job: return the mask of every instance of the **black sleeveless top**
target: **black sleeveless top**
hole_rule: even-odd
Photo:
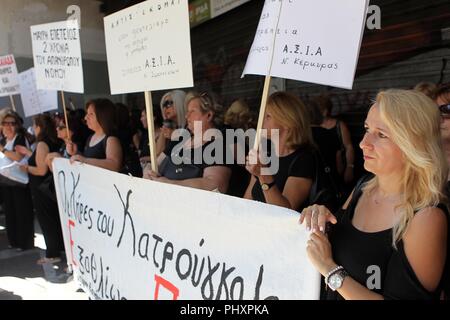
[[[90,146],[90,142],[93,136],[92,134],[87,140],[83,154],[83,156],[87,158],[102,159],[106,159],[106,148],[108,136],[104,135],[106,136],[96,144],[94,146]]]
[[[356,187],[352,198],[346,210],[340,209],[336,215],[338,223],[332,226],[329,235],[334,260],[338,265],[342,265],[351,277],[362,285],[381,295],[386,299],[419,300],[425,300],[438,299],[442,286],[442,280],[435,292],[430,292],[425,289],[416,276],[406,256],[402,239],[397,244],[397,250],[392,245],[392,229],[370,233],[361,231],[352,225],[352,221],[355,209],[362,192],[361,187]],[[337,292],[323,287],[321,297],[327,300],[341,300],[344,298]],[[439,203],[438,207],[448,216],[447,208]],[[372,176],[364,177],[363,183],[368,181]],[[379,281],[375,280],[379,274]]]
[[[52,174],[51,171],[48,170],[46,175],[42,176],[36,176],[29,173],[29,181],[30,185],[32,188],[37,187],[49,176]],[[49,153],[56,152],[58,152],[60,149],[62,141],[58,140],[59,141],[53,142],[49,139],[45,139],[37,143],[42,142],[46,144],[47,145],[49,149]],[[31,156],[28,160],[28,165],[31,166],[36,166],[36,151],[35,149]],[[37,146],[36,144],[36,148],[37,150]]]

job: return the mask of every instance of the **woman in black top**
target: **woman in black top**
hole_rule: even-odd
[[[40,114],[33,118],[33,128],[36,135],[37,141],[36,149],[32,153],[30,150],[22,148],[18,151],[24,155],[29,156],[28,165],[22,165],[21,169],[28,173],[31,192],[33,203],[38,220],[41,227],[46,244],[46,256],[36,262],[39,264],[60,262],[60,255],[64,250],[64,245],[59,214],[56,202],[49,198],[40,188],[43,181],[51,175],[45,160],[48,154],[59,150],[61,142],[56,135],[56,130],[54,122],[49,115]]]
[[[360,144],[364,155],[364,168],[375,175],[360,182],[342,209],[334,216],[325,207],[313,205],[302,212],[300,222],[305,221],[307,229],[312,228],[313,232],[307,245],[307,251],[310,261],[325,278],[328,288],[321,296],[326,299],[438,299],[442,290],[444,269],[446,259],[448,224],[447,209],[441,204],[443,197],[442,191],[447,177],[448,169],[440,144],[439,113],[432,100],[420,93],[403,90],[389,90],[378,94],[375,104],[371,107],[365,123],[366,133]],[[333,223],[328,240],[324,233],[326,221]]]
[[[117,129],[115,118],[115,106],[109,99],[95,99],[87,103],[85,120],[88,128],[95,132],[89,137],[85,145],[84,151],[78,150],[77,145],[72,142],[66,143],[68,155],[71,155],[71,162],[77,161],[113,171],[119,172],[122,168],[122,149],[119,139],[115,136]]]
[[[34,217],[29,184],[21,186],[1,186],[1,192],[3,197],[6,228],[9,244],[11,248],[15,248],[20,251],[30,249],[34,247]],[[31,144],[32,140],[26,133],[22,125],[22,120],[18,114],[12,111],[8,111],[5,115],[2,122],[2,131],[4,138],[0,145],[0,151],[9,159],[13,161],[21,161],[24,156],[17,151],[20,147],[27,148]]]
[[[267,136],[273,144],[275,151],[271,153],[271,163],[272,169],[262,167],[260,163],[254,164],[248,163],[246,167],[252,176],[243,198],[256,200],[296,210],[300,208],[305,204],[310,192],[314,177],[316,164],[313,152],[311,131],[309,117],[306,107],[300,99],[286,92],[276,92],[268,98],[263,128],[267,130]],[[257,158],[256,154],[253,149],[249,154],[249,160]],[[273,130],[278,130],[279,136],[275,136]]]

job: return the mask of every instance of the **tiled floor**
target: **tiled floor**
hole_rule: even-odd
[[[0,212],[0,300],[87,300],[88,296],[77,286],[71,275],[64,272],[66,266],[65,261],[57,264],[46,264],[41,266],[36,264],[37,260],[45,255],[45,244],[38,224],[36,222],[36,233],[35,242],[36,248],[30,250],[19,252],[14,249],[9,250],[4,221],[4,215]]]

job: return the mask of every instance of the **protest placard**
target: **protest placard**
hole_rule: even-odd
[[[38,90],[57,90],[78,93],[83,93],[84,91],[82,60],[79,30],[78,24],[76,20],[68,20],[57,22],[31,26],[31,32],[33,56],[37,85]]]
[[[112,94],[139,92],[144,92],[148,127],[150,153],[152,170],[158,172],[156,161],[156,151],[154,133],[153,113],[151,91],[157,90],[189,87],[193,87],[192,62],[190,44],[190,34],[188,0],[168,1],[159,0],[157,1],[146,1],[112,14],[104,18],[105,35],[110,85]]]
[[[13,55],[6,55],[4,56],[0,56],[0,97],[7,96],[11,96],[15,94],[19,94],[20,92],[19,84],[18,79],[18,74],[15,60]]]
[[[188,5],[187,0],[169,1],[157,0],[159,1],[146,1],[110,15],[104,18],[105,36],[110,84],[112,94],[150,91],[175,88],[192,87],[193,83]]]
[[[309,238],[304,226],[298,224],[298,213],[284,208],[212,192],[130,177],[84,164],[71,164],[67,159],[54,159],[54,178],[68,261],[72,264],[75,277],[82,287],[95,299],[219,299],[223,300],[254,299],[319,299],[320,276],[307,258],[306,242]]]
[[[25,116],[27,117],[42,113],[48,111],[54,110],[58,108],[57,91],[45,90],[38,90],[36,86],[36,81],[34,68],[30,68],[30,69],[20,73],[19,76],[19,80],[21,91],[21,98]]]
[[[243,74],[251,74],[266,75],[349,89],[352,88],[355,73],[365,24],[365,19],[369,2],[368,0],[352,0],[332,1],[324,0],[310,1],[306,0],[284,1],[276,1],[266,0],[256,33]]]

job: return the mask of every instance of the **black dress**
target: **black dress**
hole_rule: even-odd
[[[36,176],[29,173],[30,186],[33,203],[37,217],[43,233],[47,248],[46,253],[46,258],[54,258],[59,257],[61,252],[64,251],[64,245],[62,233],[61,224],[57,203],[51,199],[39,188],[42,182],[52,174],[49,170],[45,176]],[[50,152],[58,152],[61,143],[44,140],[42,142],[47,144]],[[36,167],[36,149],[28,161],[29,166]]]
[[[392,245],[392,229],[369,233],[358,230],[352,223],[354,212],[359,199],[362,194],[361,187],[356,187],[353,197],[346,210],[340,210],[336,215],[338,223],[331,228],[329,238],[332,248],[333,259],[338,265],[342,265],[351,277],[362,285],[381,295],[386,299],[419,300],[425,300],[438,299],[443,283],[443,279],[436,292],[429,292],[422,285],[416,276],[405,254],[403,241],[401,239],[397,244],[397,250]],[[340,300],[344,298],[336,291],[322,289],[322,298],[328,300]],[[448,216],[448,211],[444,205],[438,205],[443,210]],[[379,276],[379,281],[374,281],[375,271]],[[361,179],[366,182],[371,176]]]
[[[1,188],[4,204],[5,220],[7,235],[10,246],[24,250],[34,248],[34,221],[33,206],[30,191],[29,184],[22,186],[2,186]],[[19,145],[27,147],[26,138],[18,133],[13,144],[13,148]]]

